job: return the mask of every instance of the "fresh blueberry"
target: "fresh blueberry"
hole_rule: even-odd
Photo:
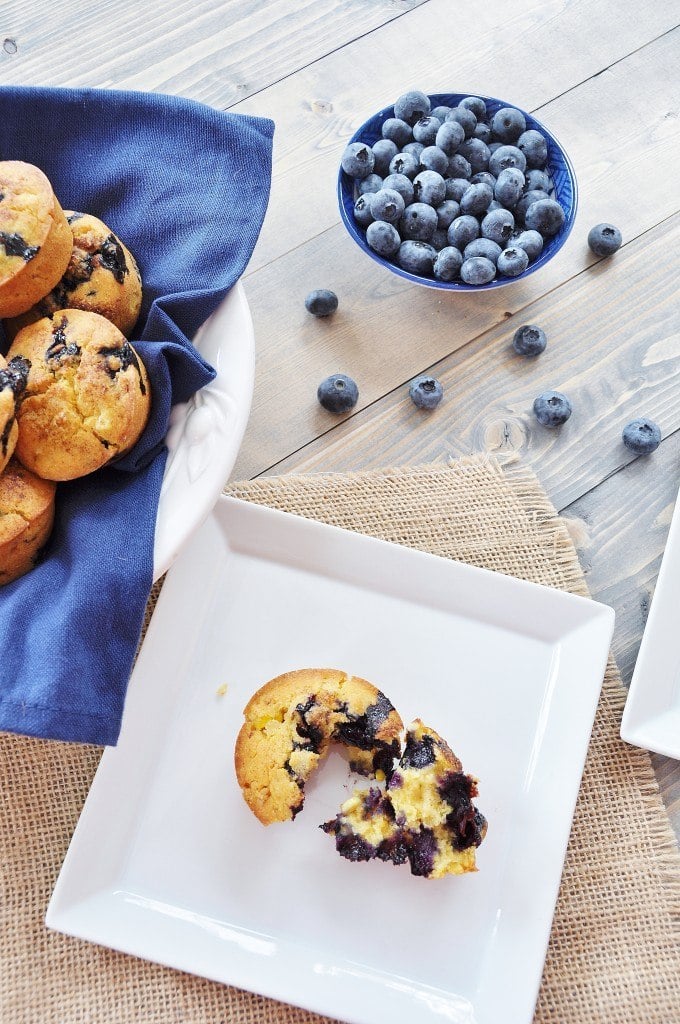
[[[452,108],[449,106],[443,105],[439,105],[430,111],[431,115],[438,118],[442,123],[445,121],[447,115]]]
[[[448,171],[449,177],[456,178],[464,178],[469,180],[472,174],[472,168],[469,162],[460,154],[456,153],[450,158]]]
[[[392,140],[383,138],[378,140],[373,144],[372,149],[374,156],[374,172],[384,177],[389,173],[389,164],[391,160],[398,152],[398,147]]]
[[[448,246],[448,238],[446,229],[437,228],[433,234],[429,244],[431,244],[436,251],[439,252],[443,249]]]
[[[494,190],[497,179],[488,171],[482,171],[473,174],[470,180],[470,184],[478,184],[482,183],[487,184]]]
[[[383,122],[381,130],[382,137],[392,140],[400,149],[413,139],[413,134],[412,129],[408,123],[401,119],[397,118],[388,118]]]
[[[426,203],[414,202],[405,208],[399,224],[399,228],[402,239],[406,240],[429,241],[437,227],[437,214],[434,208]]]
[[[405,205],[409,205],[413,201],[414,195],[412,182],[406,175],[395,173],[387,176],[383,182],[383,187],[395,190],[401,195],[404,200]]]
[[[460,206],[456,201],[449,199],[445,199],[436,209],[439,229],[447,230],[454,219],[460,215]]]
[[[316,289],[309,293],[305,299],[305,305],[308,311],[315,316],[320,317],[328,316],[335,312],[338,306],[338,297],[333,291],[326,289]]]
[[[357,224],[363,227],[367,227],[372,222],[373,218],[370,208],[370,195],[360,195],[357,199],[354,205],[354,218]]]
[[[355,406],[358,400],[358,388],[354,380],[347,375],[335,374],[322,381],[317,390],[317,398],[321,405],[328,411],[339,414],[347,412]]]
[[[491,154],[486,143],[479,139],[473,137],[466,139],[460,147],[459,152],[470,164],[473,173],[487,170]]]
[[[496,268],[493,262],[484,257],[473,257],[464,261],[461,267],[460,274],[462,280],[469,285],[478,286],[489,283],[495,276],[496,272]]]
[[[348,144],[344,151],[341,160],[341,165],[344,172],[353,178],[362,179],[366,177],[373,172],[375,162],[375,158],[372,149],[364,143],[358,142]]]
[[[476,238],[469,242],[465,248],[463,254],[465,260],[475,257],[484,257],[488,259],[496,265],[503,250],[500,245],[488,238]]]
[[[494,197],[504,206],[510,209],[515,207],[521,197],[525,181],[524,175],[518,168],[510,167],[502,170],[496,180],[494,191]]]
[[[394,255],[398,250],[401,243],[401,239],[398,231],[392,224],[382,220],[375,220],[366,228],[366,241],[370,248],[379,255],[388,258]]]
[[[491,123],[492,131],[496,139],[505,144],[514,144],[517,140],[526,130],[526,120],[523,114],[519,110],[509,107],[503,107],[496,112],[493,117]]]
[[[503,146],[503,143],[496,141],[493,140],[488,143],[489,149],[492,154],[497,150]]]
[[[459,107],[453,108],[447,116],[447,121],[453,121],[459,123],[464,128],[466,138],[472,138],[477,123],[477,119],[475,115],[469,108]]]
[[[557,391],[547,391],[536,398],[533,404],[533,409],[538,422],[542,425],[548,427],[557,427],[566,422],[572,414],[572,406],[570,401],[564,394]]]
[[[558,202],[552,199],[541,199],[530,205],[525,214],[524,220],[526,228],[539,231],[544,238],[556,235],[563,225],[565,220],[564,210]]]
[[[494,198],[489,205],[487,212],[490,212],[494,210],[506,208],[499,201]]]
[[[480,229],[479,223],[475,217],[471,215],[464,215],[456,218],[449,227],[447,233],[449,244],[457,248],[462,252],[470,241],[479,237]]]
[[[514,232],[510,240],[512,247],[520,247],[526,252],[530,262],[534,260],[542,251],[544,243],[543,238],[540,233],[534,230],[525,230],[523,231]]]
[[[533,168],[526,171],[524,191],[539,190],[543,190],[549,197],[554,188],[553,182],[548,174],[543,170]]]
[[[436,118],[429,115],[420,118],[413,126],[413,136],[414,140],[421,143],[426,146],[434,145],[437,133],[442,123]]]
[[[487,213],[481,223],[481,232],[482,236],[489,238],[503,246],[508,242],[514,229],[515,224],[513,214],[507,209],[501,208]]]
[[[408,272],[421,276],[431,276],[437,253],[433,246],[426,242],[415,240],[406,240],[401,243],[398,252],[397,259],[401,267]]]
[[[525,271],[529,263],[529,257],[525,250],[519,247],[507,247],[500,255],[497,262],[498,271],[507,277],[517,277]]]
[[[487,111],[485,101],[479,97],[473,96],[469,96],[462,98],[458,105],[458,106],[465,109],[471,110],[475,116],[478,122],[484,120],[487,116]]]
[[[471,183],[467,178],[461,178],[450,177],[446,179],[446,198],[451,199],[459,203],[464,193]]]
[[[413,179],[414,193],[414,198],[416,202],[425,203],[435,207],[444,201],[446,194],[446,187],[445,180],[442,175],[433,170],[423,170]]]
[[[659,426],[648,418],[643,417],[632,421],[626,425],[623,431],[623,441],[627,448],[638,455],[645,455],[650,454],[658,448],[661,442],[661,432]]]
[[[592,227],[588,235],[588,246],[594,254],[601,257],[610,255],[617,251],[622,245],[622,236],[620,230],[611,224],[606,223],[602,223]]]
[[[399,97],[394,104],[394,113],[395,117],[405,121],[410,125],[414,125],[419,120],[429,114],[431,106],[429,98],[422,92],[418,90],[410,90]]]
[[[420,409],[433,409],[438,405],[443,396],[443,389],[441,383],[433,377],[427,376],[422,376],[413,380],[409,386],[409,395],[416,407]]]
[[[489,169],[491,173],[498,177],[501,171],[509,167],[515,167],[524,172],[526,169],[526,159],[523,153],[515,146],[504,144],[492,152],[489,161]]]
[[[420,158],[422,153],[425,148],[422,143],[416,142],[409,142],[402,148],[401,152],[405,153],[409,153],[415,157],[420,165]]]
[[[452,246],[446,246],[439,251],[433,267],[433,272],[436,279],[448,282],[453,281],[458,277],[463,261],[463,257],[460,251],[456,248]]]
[[[458,150],[465,138],[465,132],[462,126],[458,122],[452,121],[445,121],[438,130],[435,139],[435,144],[446,153],[448,157],[453,156]]]
[[[360,195],[378,192],[383,186],[383,181],[382,177],[374,173],[372,173],[357,182],[357,190]]]
[[[423,148],[419,158],[421,167],[427,170],[434,171],[443,176],[448,174],[449,159],[442,149],[436,146],[429,146]]]
[[[528,168],[533,169],[540,169],[544,168],[547,161],[547,142],[541,133],[533,129],[522,132],[516,142],[517,147],[523,152],[526,158]]]
[[[379,191],[371,195],[369,200],[371,213],[375,221],[385,221],[391,224],[397,223],[401,217],[405,208],[405,204],[402,196],[396,190],[383,188]]]
[[[488,184],[482,183],[477,184],[471,184],[462,197],[460,203],[461,210],[464,215],[471,215],[478,216],[484,214],[493,198],[493,190]]]
[[[472,137],[479,139],[489,146],[492,136],[491,130],[490,126],[482,121],[478,121]]]
[[[389,168],[390,174],[402,174],[412,180],[418,172],[419,168],[419,159],[411,153],[401,151],[390,162]]]
[[[549,197],[546,193],[541,190],[531,190],[524,193],[515,206],[515,216],[518,223],[524,223],[527,211],[530,205],[542,199],[548,199]]]
[[[523,325],[515,331],[512,342],[514,350],[520,355],[533,357],[538,355],[545,350],[547,343],[547,339],[543,330],[539,327],[535,325]]]

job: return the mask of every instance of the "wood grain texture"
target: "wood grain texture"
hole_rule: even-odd
[[[0,46],[0,82],[10,84],[109,87],[160,91],[189,97],[224,109],[319,59],[354,39],[404,14],[425,0],[306,0],[266,2],[255,0],[183,0],[170,4],[132,0],[109,2],[54,3],[49,0],[11,0],[3,4],[0,30],[10,45]]]

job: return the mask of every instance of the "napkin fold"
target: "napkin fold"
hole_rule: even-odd
[[[185,401],[215,376],[190,341],[244,271],[259,234],[269,196],[273,123],[269,120],[217,111],[199,103],[167,95],[115,90],[5,87],[0,88],[0,160],[17,159],[37,165],[47,174],[63,208],[95,214],[123,239],[139,263],[143,284],[143,308],[131,340],[148,369],[153,399],[151,419],[135,448],[113,465],[79,480],[58,485],[55,527],[43,560],[27,575],[0,590],[0,729],[51,739],[114,745],[119,733],[125,695],[152,583],[155,521],[167,452],[163,443],[172,404]]]

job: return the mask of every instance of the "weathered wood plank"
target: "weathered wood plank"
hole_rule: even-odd
[[[144,3],[133,0],[93,3],[10,0],[4,4],[1,31],[10,44],[3,47],[0,38],[0,83],[108,87],[155,90],[181,95],[224,108],[276,82],[361,35],[399,17],[426,0],[288,0],[265,3],[253,0],[178,0],[173,5]]]
[[[333,417],[318,408],[307,413],[319,433],[326,424],[331,431],[277,464],[271,472],[364,469],[387,465],[442,460],[475,451],[515,451],[535,470],[556,506],[562,508],[632,460],[621,441],[621,430],[627,421],[644,413],[659,421],[665,436],[680,428],[680,318],[673,282],[677,271],[670,270],[665,286],[659,286],[658,266],[665,261],[676,267],[680,233],[680,216],[675,217],[626,246],[613,259],[597,264],[524,309],[520,315],[488,331],[431,368],[445,388],[445,399],[432,414],[414,409],[402,377],[394,391],[332,429]],[[389,342],[355,328],[331,353],[349,369],[361,346],[369,393],[373,374],[382,381],[400,355],[390,353]],[[552,387],[569,394],[575,408],[571,419],[558,431],[541,428],[531,412],[534,396]],[[525,322],[542,324],[549,340],[547,351],[533,361],[515,355],[509,343],[516,327]],[[261,413],[263,451],[276,449],[278,439],[269,424],[277,421],[274,397],[267,415]],[[321,325],[319,335],[299,346],[325,349],[337,336],[331,326]],[[291,373],[304,379],[305,362],[312,355],[301,351]],[[437,318],[447,316],[436,304],[424,331],[437,330]],[[405,322],[402,336],[416,347],[421,337]],[[300,386],[288,401],[305,401]],[[248,448],[234,474],[249,464]],[[283,380],[288,380],[288,370],[281,370]]]

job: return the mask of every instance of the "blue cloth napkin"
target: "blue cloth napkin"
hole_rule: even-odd
[[[268,120],[220,112],[195,102],[165,95],[109,90],[0,87],[0,160],[17,159],[37,165],[47,174],[63,208],[95,214],[122,238],[139,263],[144,289],[142,313],[131,339],[148,368],[154,402],[150,421],[136,448],[114,465],[57,488],[57,512],[54,530],[43,561],[27,575],[0,590],[0,729],[47,738],[110,745],[117,742],[126,690],[152,582],[155,519],[167,452],[162,444],[172,403],[185,401],[215,375],[193,347],[190,340],[243,272],[258,237],[269,196],[273,123]]]

